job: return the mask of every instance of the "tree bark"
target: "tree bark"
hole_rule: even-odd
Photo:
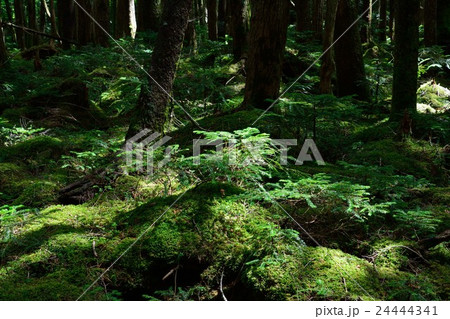
[[[424,40],[425,46],[432,46],[437,44],[437,0],[428,0],[425,2],[424,15]]]
[[[219,0],[218,5],[218,38],[220,39],[224,39],[226,35],[227,26],[226,25],[226,9],[227,1],[225,0]]]
[[[379,15],[378,34],[378,40],[381,42],[386,42],[386,38],[387,18],[387,0],[380,0],[379,5]]]
[[[437,24],[437,28],[438,44],[446,47],[446,54],[450,53],[450,1],[446,0],[438,0],[438,7]]]
[[[76,6],[76,13],[77,19],[76,17],[77,27],[77,42],[81,45],[86,45],[93,42],[93,23],[91,19],[80,7]],[[78,0],[78,3],[88,12],[92,14],[92,8],[90,0]]]
[[[394,40],[394,24],[395,16],[394,12],[395,10],[394,8],[395,0],[389,0],[389,35],[392,41]]]
[[[365,73],[364,63],[362,49],[358,24],[356,24],[335,44],[335,55],[337,82],[337,88],[338,96],[343,96],[356,95],[359,100],[367,101],[370,100],[370,93],[368,84]],[[357,8],[354,0],[340,0],[338,7],[335,30],[335,39],[343,34],[357,18]]]
[[[267,100],[275,100],[279,94],[281,79],[283,57],[286,43],[289,9],[289,0],[251,0],[250,2],[252,11],[250,28],[249,43],[249,54],[247,62],[247,73],[244,104],[245,107],[253,107],[265,109],[272,103]]]
[[[207,0],[206,3],[207,7],[208,27],[208,34],[209,40],[213,41],[217,41],[218,39],[218,28],[217,13],[218,5],[217,7],[218,1],[216,0]]]
[[[27,1],[28,21],[28,27],[34,30],[38,29],[37,25],[36,6],[36,1],[34,0],[29,0]],[[33,35],[28,37],[28,41],[27,41],[31,46],[35,46],[39,44],[39,37],[37,34],[33,34]]]
[[[167,119],[169,97],[166,92],[171,92],[176,71],[176,65],[180,55],[184,36],[188,23],[191,7],[192,9],[192,0],[165,0],[163,7],[162,22],[158,35],[152,57],[151,65],[149,73],[153,78],[161,87],[150,79],[148,85],[143,85],[141,91],[136,110],[136,114],[130,126],[127,136],[128,138],[133,136],[141,130],[147,128],[159,132],[163,132]]]
[[[94,39],[94,43],[103,47],[109,47],[109,37],[106,32],[110,33],[110,27],[109,4],[109,0],[96,0],[92,3],[94,4],[93,10],[93,14],[96,20],[101,26],[101,28],[96,24],[94,24],[93,35]]]
[[[135,37],[137,27],[136,23],[135,8],[134,0],[117,0],[116,19],[116,29],[115,38],[121,38],[130,37],[134,39]]]
[[[15,23],[20,26],[25,26],[24,12],[23,1],[21,0],[14,0]],[[16,33],[17,42],[19,49],[23,50],[27,48],[26,47],[25,34],[23,30],[18,29],[17,28]]]
[[[295,0],[295,5],[297,20],[296,26],[296,30],[301,32],[306,31],[311,31],[312,29],[312,4],[311,0]]]
[[[335,24],[337,11],[339,0],[327,0],[327,4],[325,24],[325,29],[323,43],[323,51],[328,50],[324,55],[322,59],[321,71],[320,76],[320,94],[333,94],[332,85],[332,76],[335,70],[335,64],[333,56],[333,48],[331,47],[334,40]]]
[[[247,44],[248,42],[247,37],[248,33],[247,14],[247,0],[229,0],[227,6],[228,4],[228,11],[230,12],[229,29],[229,33],[233,40],[232,43],[233,54],[235,61],[239,61],[247,51]]]
[[[152,31],[157,32],[159,27],[158,5],[156,0],[138,0],[137,5],[137,31],[141,32]]]
[[[314,3],[313,11],[312,30],[314,32],[314,36],[317,40],[322,38],[323,28],[323,4],[324,0],[315,0]]]
[[[395,0],[395,17],[396,21],[395,34],[394,64],[393,91],[391,115],[390,119],[394,121],[400,121],[412,115],[416,112],[417,104],[417,84],[418,62],[419,38],[419,25],[418,16],[420,0]]]
[[[62,38],[70,39],[74,39],[76,23],[75,18],[75,3],[71,0],[65,1],[57,0],[58,19],[58,23]],[[63,49],[70,49],[71,42],[64,41],[62,45]]]
[[[8,60],[8,54],[7,49],[5,44],[5,40],[2,25],[2,18],[0,13],[0,67]],[[1,7],[2,5],[0,1],[0,3],[0,11],[1,13]]]

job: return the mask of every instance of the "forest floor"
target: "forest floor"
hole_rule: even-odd
[[[199,132],[175,104],[171,130],[167,133],[181,150],[166,167],[149,177],[134,171],[127,175],[120,173],[118,160],[132,109],[136,104],[141,82],[147,80],[141,70],[117,48],[104,49],[92,47],[58,53],[42,60],[43,70],[34,71],[33,62],[18,55],[0,70],[0,287],[0,300],[75,300],[85,292],[82,300],[220,300],[225,296],[230,300],[446,300],[450,297],[449,239],[450,99],[450,76],[442,53],[436,48],[422,54],[420,104],[412,136],[401,137],[388,120],[393,59],[382,48],[366,47],[366,67],[375,98],[373,103],[361,103],[348,98],[318,95],[318,64],[295,85],[273,110],[251,125],[264,111],[255,109],[234,112],[242,102],[245,79],[241,63],[234,63],[225,44],[205,41],[196,54],[186,47],[178,67],[173,95],[199,122],[206,132]],[[255,165],[229,166],[207,158],[201,167],[192,164],[192,139],[200,136],[233,138],[262,141],[267,158],[273,159],[273,150],[267,138],[314,139],[327,165],[306,162],[303,166]],[[320,46],[299,41],[291,29],[283,74],[285,83],[290,83],[320,55]],[[143,64],[151,52],[142,40],[120,43]],[[61,196],[61,189],[81,179],[90,182],[89,186],[76,196]],[[91,284],[135,241],[134,246],[91,288]],[[289,155],[296,157],[300,147],[294,147]],[[245,149],[239,147],[238,156],[246,157]]]

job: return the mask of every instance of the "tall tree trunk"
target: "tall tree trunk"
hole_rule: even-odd
[[[77,20],[76,18],[77,24],[77,42],[81,45],[86,45],[92,42],[93,38],[92,36],[93,30],[93,23],[91,19],[82,9],[77,6],[76,10]],[[78,0],[78,3],[88,12],[92,15],[92,8],[90,0]]]
[[[14,0],[15,23],[20,26],[25,26],[24,9],[22,0]],[[18,47],[22,50],[26,48],[25,34],[23,30],[19,29],[16,30],[16,35]]]
[[[220,39],[224,39],[226,35],[227,26],[226,25],[226,14],[227,10],[226,9],[227,1],[225,0],[219,0],[218,5],[218,38]]]
[[[151,67],[149,73],[159,85],[155,84],[150,78],[148,86],[143,84],[137,106],[136,115],[131,124],[128,132],[127,137],[131,137],[137,133],[142,129],[147,128],[160,132],[163,132],[167,121],[168,105],[169,98],[166,92],[171,92],[176,71],[176,67],[181,51],[184,35],[185,34],[192,6],[192,0],[165,0],[163,6],[162,23],[159,31],[152,56]]]
[[[295,0],[295,6],[297,19],[296,28],[297,31],[311,31],[312,29],[312,1],[310,0]]]
[[[190,53],[194,54],[194,56],[197,52],[198,47],[197,36],[195,25],[196,20],[194,17],[194,10],[191,10],[190,17],[186,30],[184,42],[186,46],[190,48]]]
[[[157,32],[159,27],[158,5],[156,0],[137,0],[137,31],[141,32],[152,31]]]
[[[46,4],[45,0],[41,0],[40,2],[39,17],[39,31],[44,32],[45,34],[46,18]]]
[[[208,26],[208,34],[209,40],[213,41],[217,41],[218,39],[218,23],[217,18],[218,0],[206,0],[208,22],[207,20]]]
[[[49,10],[50,12],[50,16],[51,34],[54,36],[58,36],[59,38],[59,34],[56,21],[56,16],[55,5],[54,0],[50,0],[50,6]],[[43,0],[41,1],[46,1],[44,0]]]
[[[69,39],[74,39],[76,25],[75,12],[75,3],[71,0],[65,1],[57,1],[58,19],[58,23],[62,38]],[[69,42],[63,42],[63,49],[70,49],[71,45]]]
[[[250,28],[249,43],[249,54],[247,62],[247,73],[244,106],[266,109],[271,104],[266,100],[276,100],[279,94],[282,71],[282,65],[286,42],[289,10],[289,0],[251,0],[250,2],[252,11]]]
[[[379,15],[378,34],[378,40],[381,42],[385,42],[386,40],[387,17],[387,0],[380,0],[379,5]]]
[[[247,0],[229,0],[228,5],[230,14],[229,29],[230,36],[233,38],[232,45],[234,58],[236,62],[241,59],[247,50],[247,37],[248,33],[247,16]]]
[[[419,38],[419,25],[418,16],[420,0],[395,0],[395,17],[396,21],[395,32],[394,66],[393,89],[391,116],[391,120],[398,121],[411,117],[416,111],[417,105],[417,84],[418,62]],[[409,125],[408,132],[410,129],[410,123]]]
[[[7,49],[5,44],[5,40],[3,30],[1,23],[2,23],[2,18],[0,13],[0,67],[8,60],[8,54]],[[2,5],[0,0],[0,12],[2,11],[1,8]]]
[[[424,15],[424,32],[425,30],[424,38],[425,46],[432,46],[437,44],[437,0],[428,0],[425,2]]]
[[[137,26],[136,24],[135,7],[134,0],[117,0],[116,21],[116,32],[115,37],[118,38],[130,37],[134,38],[136,33]]]
[[[312,30],[314,32],[314,36],[317,40],[322,38],[323,28],[323,20],[324,22],[323,15],[323,4],[324,0],[315,0],[314,3],[313,11]]]
[[[94,39],[94,43],[99,45],[103,47],[109,47],[109,37],[106,32],[110,33],[110,27],[109,4],[109,0],[95,0],[94,3],[93,14],[96,20],[101,26],[101,28],[95,23],[93,33]]]
[[[395,0],[389,0],[389,35],[392,41],[394,40],[394,26],[395,16],[394,12],[395,10],[394,8]]]
[[[438,0],[438,9],[437,22],[438,44],[446,47],[446,53],[450,54],[450,1],[446,0]]]
[[[356,95],[358,99],[365,101],[370,100],[370,92],[365,72],[361,41],[358,25],[356,24],[335,44],[335,55],[337,82],[337,90],[339,96],[343,96]],[[343,34],[357,18],[357,8],[354,0],[340,0],[338,7],[335,30],[335,39]]]
[[[28,27],[34,30],[38,29],[37,25],[36,6],[36,1],[34,0],[28,0],[27,2],[28,22]],[[31,45],[35,46],[39,44],[39,36],[35,34],[29,36],[27,41],[29,45]]]
[[[325,29],[323,43],[323,51],[328,50],[324,55],[322,59],[321,71],[320,76],[320,94],[333,94],[332,85],[332,76],[335,70],[335,64],[333,56],[333,48],[331,47],[334,40],[335,25],[336,19],[337,11],[339,0],[327,0],[327,4],[325,24]]]

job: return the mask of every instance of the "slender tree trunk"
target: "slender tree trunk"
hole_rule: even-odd
[[[192,7],[192,0],[165,0],[163,7],[162,21],[152,56],[152,61],[149,73],[159,85],[155,84],[150,78],[148,86],[143,84],[138,102],[136,115],[130,126],[127,137],[132,137],[142,129],[148,128],[158,132],[163,132],[167,119],[169,97],[166,92],[171,92],[176,71],[176,65],[180,55],[184,36],[187,28],[190,11]]]
[[[279,94],[282,71],[282,65],[286,42],[289,10],[289,0],[251,0],[250,2],[252,11],[249,40],[249,54],[247,62],[247,75],[246,82],[244,106],[264,109],[270,105],[269,100],[275,100]]]
[[[13,17],[11,5],[10,0],[5,0],[5,8],[7,15],[8,21],[11,22],[13,21]]]
[[[194,17],[194,13],[192,9],[191,12],[190,17],[186,30],[184,42],[186,46],[190,48],[190,53],[194,54],[194,56],[197,52],[198,47],[197,36],[195,25],[196,20]]]
[[[137,0],[137,31],[141,32],[152,31],[157,32],[159,27],[158,5],[156,0]]]
[[[8,60],[8,54],[7,49],[5,44],[5,40],[3,30],[1,23],[2,23],[2,18],[0,13],[0,67]],[[0,0],[0,12],[2,11],[1,8],[2,5]]]
[[[425,20],[424,25],[424,32],[425,30],[424,38],[425,46],[432,46],[437,44],[437,0],[428,0],[425,2],[424,15],[425,15],[424,20]]]
[[[37,30],[38,29],[37,25],[36,8],[36,1],[34,0],[28,0],[27,3],[28,22],[27,26],[33,30]],[[39,44],[39,36],[36,34],[32,34],[34,35],[29,35],[25,38],[27,38],[27,44],[30,46],[35,46]]]
[[[379,5],[379,15],[378,34],[378,40],[381,42],[386,42],[386,38],[387,18],[387,0],[380,0]]]
[[[438,44],[446,47],[446,53],[450,53],[450,0],[438,0],[438,5],[437,26]]]
[[[312,1],[310,0],[295,0],[295,6],[297,19],[296,28],[297,31],[311,31],[312,29]]]
[[[61,37],[67,39],[74,39],[76,25],[75,16],[75,3],[71,0],[67,1],[63,1],[59,0],[61,1],[57,1],[58,21],[59,29],[61,33]],[[69,42],[63,42],[63,49],[70,49],[71,45]]]
[[[45,32],[46,20],[46,4],[45,0],[41,0],[40,2],[39,17],[39,31],[44,32]]]
[[[327,0],[327,4],[325,24],[325,29],[323,43],[323,51],[328,50],[323,57],[322,61],[320,77],[320,94],[333,94],[332,85],[332,76],[335,70],[335,64],[333,56],[333,49],[331,46],[334,40],[335,24],[337,11],[339,0]]]
[[[365,73],[361,41],[358,25],[355,25],[335,44],[335,55],[337,82],[337,90],[339,96],[343,96],[356,95],[358,99],[365,101],[370,100],[370,92]],[[335,30],[335,39],[344,33],[348,28],[357,18],[357,8],[354,0],[340,0],[339,2]]]
[[[314,37],[317,39],[321,39],[322,38],[323,30],[323,20],[324,22],[323,15],[323,4],[324,0],[316,0],[314,1],[313,14],[312,29],[314,33]]]
[[[50,0],[50,7],[49,9],[50,13],[50,17],[51,33],[54,37],[55,36],[59,37],[59,34],[56,21],[56,14],[54,0]],[[42,0],[44,1],[46,0]]]
[[[135,36],[137,27],[136,22],[135,9],[134,0],[117,0],[116,21],[116,35],[115,33],[116,38],[122,38],[129,37],[134,38]]]
[[[391,116],[391,120],[396,121],[404,121],[416,112],[417,104],[417,84],[418,62],[419,38],[419,25],[418,16],[420,0],[395,0],[395,17],[396,21],[395,34],[394,65],[393,92]],[[408,129],[410,130],[410,123]]]
[[[395,0],[389,0],[389,35],[392,41],[394,40],[394,26],[395,16],[394,12],[395,10],[394,8]]]
[[[93,32],[94,32],[94,43],[99,45],[103,47],[109,47],[109,37],[106,32],[110,33],[110,27],[109,4],[109,0],[96,0],[92,3],[94,4],[93,13],[96,20],[101,26],[102,28],[95,24]]]
[[[23,1],[21,0],[14,0],[15,23],[20,26],[25,26],[24,12]],[[26,48],[25,34],[23,30],[17,29],[16,31],[16,35],[18,47],[22,50]]]
[[[206,0],[207,9],[208,25],[208,34],[209,40],[213,41],[217,41],[218,39],[218,24],[217,17],[218,1],[216,0]]]
[[[247,51],[247,37],[248,33],[247,16],[247,0],[230,0],[228,4],[230,15],[229,28],[229,32],[233,40],[232,44],[234,59],[236,61],[240,60]]]
[[[86,45],[89,43],[93,42],[92,39],[93,26],[91,18],[80,8],[77,5],[76,10],[77,20],[77,42],[81,45]],[[92,15],[93,9],[92,11],[91,0],[77,0],[80,5],[88,12]]]
[[[224,39],[225,37],[227,28],[226,23],[226,14],[227,10],[226,9],[227,1],[225,0],[219,0],[218,5],[218,38],[220,39]]]

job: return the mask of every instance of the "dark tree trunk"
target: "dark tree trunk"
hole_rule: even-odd
[[[218,29],[217,12],[218,6],[217,8],[218,1],[216,0],[206,0],[207,9],[208,25],[208,34],[209,40],[213,41],[217,41],[218,39]]]
[[[362,43],[366,43],[369,42],[370,29],[371,19],[371,11],[369,10],[364,16],[361,20],[362,21],[360,31],[360,38]],[[361,14],[366,11],[369,7],[371,2],[370,0],[362,0],[361,5],[362,6],[358,9]]]
[[[55,9],[54,0],[50,0],[50,9],[49,7],[50,12],[50,16],[51,32],[52,35],[55,36],[59,37],[59,35],[57,26],[56,21],[56,13]],[[43,0],[41,1],[46,1],[44,0]]]
[[[96,21],[101,25],[101,29],[97,24],[94,24],[94,31],[93,29],[94,37],[94,43],[104,47],[109,47],[109,37],[106,32],[110,33],[110,27],[109,4],[109,0],[97,0],[93,2],[94,6],[93,11]]]
[[[332,76],[335,70],[335,64],[333,56],[333,48],[331,47],[334,40],[335,25],[336,19],[337,9],[339,0],[327,0],[327,4],[325,24],[325,29],[323,43],[323,51],[328,50],[324,55],[322,59],[321,71],[320,76],[320,94],[333,94],[332,85]]]
[[[142,129],[147,128],[163,133],[167,118],[169,97],[166,92],[171,93],[176,71],[176,65],[179,58],[192,6],[192,0],[165,0],[163,7],[162,22],[158,35],[152,57],[151,65],[149,73],[158,84],[149,79],[149,84],[142,86],[141,93],[139,98],[135,117],[130,126],[127,136],[130,137],[134,135]]]
[[[281,80],[283,57],[286,43],[289,9],[289,0],[251,0],[250,2],[252,11],[249,40],[249,54],[247,62],[247,75],[246,82],[244,106],[249,107],[253,107],[265,109],[272,103],[268,100],[274,100],[278,98]]]
[[[137,31],[141,32],[152,31],[157,32],[159,27],[158,5],[156,0],[138,0],[137,5]]]
[[[0,67],[8,60],[8,54],[7,49],[5,44],[5,40],[3,30],[1,23],[2,23],[2,18],[0,13]],[[2,5],[0,0],[0,12],[2,11],[1,8]]]
[[[446,47],[446,53],[450,53],[450,0],[438,0],[437,28],[438,44]]]
[[[368,84],[365,73],[362,49],[358,25],[356,24],[335,44],[335,55],[337,82],[337,91],[339,96],[343,96],[356,95],[358,99],[365,101],[370,100],[370,93]],[[339,2],[335,30],[335,39],[343,34],[357,18],[357,8],[354,0],[340,0]]]
[[[432,46],[437,44],[437,0],[428,0],[425,2],[424,15],[424,32],[425,30],[424,38],[425,46]]]
[[[227,26],[226,25],[226,9],[227,1],[225,0],[218,0],[218,38],[220,39],[224,39],[226,35]]]
[[[195,25],[196,20],[193,15],[194,13],[192,9],[191,12],[190,17],[186,30],[184,42],[186,46],[190,48],[190,53],[194,54],[194,56],[197,52],[198,47],[197,36]]]
[[[394,8],[395,0],[389,0],[389,35],[392,41],[394,40],[394,24],[395,16],[394,12],[395,10]]]
[[[396,121],[401,121],[402,119],[409,118],[416,112],[417,104],[417,84],[418,62],[419,38],[419,25],[418,16],[420,0],[395,0],[395,35],[394,64],[393,92],[391,116],[391,120]]]
[[[387,17],[387,0],[380,0],[379,5],[379,15],[378,34],[378,40],[381,42],[385,42],[386,40]]]
[[[117,0],[116,19],[116,27],[115,32],[116,30],[115,36],[116,38],[135,37],[136,29],[136,24],[135,9],[134,0]]]
[[[39,31],[44,32],[45,32],[46,18],[46,4],[45,0],[41,0],[40,2],[39,17]]]
[[[311,31],[312,29],[312,1],[310,0],[295,0],[296,16],[297,16],[296,29],[298,31]]]
[[[235,61],[240,60],[247,51],[247,37],[248,33],[247,14],[247,0],[230,0],[228,3],[228,10],[230,13],[229,27],[229,31],[230,35],[233,39],[232,43],[233,53]]]
[[[21,0],[14,0],[15,23],[20,26],[25,26],[24,12],[23,1]],[[18,47],[22,50],[26,48],[25,34],[23,30],[17,29],[16,30],[16,35]]]
[[[75,16],[75,5],[72,0],[64,1],[59,0],[57,3],[58,17],[58,21],[59,29],[61,33],[61,37],[67,39],[74,39],[75,29],[76,25]],[[71,44],[68,42],[63,42],[63,49],[70,49]]]
[[[34,0],[29,0],[27,1],[28,21],[28,27],[34,30],[38,30],[37,24],[36,5],[36,1]],[[35,46],[39,44],[39,36],[36,34],[35,34],[28,36],[27,42],[31,45]]]
[[[323,20],[324,22],[323,15],[323,4],[324,0],[315,0],[314,3],[313,10],[312,31],[314,32],[314,36],[317,40],[322,38],[323,28]]]
[[[77,5],[76,11],[77,19],[77,42],[81,45],[86,45],[89,43],[93,42],[92,39],[93,27],[91,18],[79,7]],[[92,15],[92,8],[90,0],[78,0],[78,3],[88,12]]]
[[[8,22],[13,22],[13,17],[11,5],[10,0],[5,0],[5,9],[7,14]]]

